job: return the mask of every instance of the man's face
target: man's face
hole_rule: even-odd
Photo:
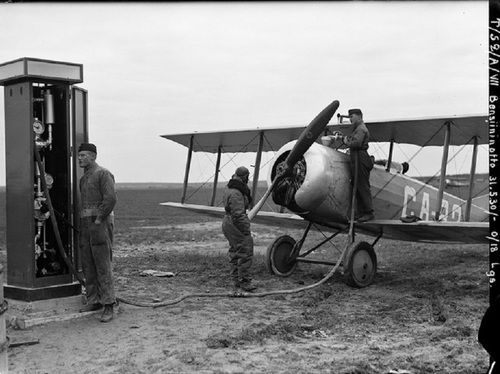
[[[88,151],[80,151],[78,154],[78,162],[80,167],[84,168],[88,166],[92,165],[95,160],[96,156],[95,153]]]
[[[351,124],[356,125],[360,123],[362,119],[360,115],[358,114],[350,114],[349,117]]]

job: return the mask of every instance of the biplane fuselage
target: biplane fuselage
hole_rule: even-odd
[[[304,155],[306,170],[302,184],[295,194],[295,202],[301,209],[295,212],[310,221],[332,225],[348,222],[350,218],[351,198],[352,188],[349,155],[335,149],[315,143],[310,148]],[[398,220],[402,217],[415,216],[424,221],[434,221],[438,207],[438,189],[430,185],[402,174],[389,172],[385,168],[375,165],[370,174],[370,180],[375,211],[377,220]],[[443,222],[464,222],[466,201],[445,192],[439,212],[439,219]],[[487,213],[480,207],[472,205],[470,212],[470,221],[480,222],[486,219]],[[295,143],[293,140],[281,148],[276,155],[277,160],[291,150]],[[271,179],[276,163],[269,173],[268,183],[271,183]]]

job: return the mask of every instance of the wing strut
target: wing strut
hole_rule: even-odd
[[[252,193],[253,201],[254,203],[256,200],[256,195],[258,184],[260,167],[261,163],[261,158],[263,150],[264,137],[264,133],[262,130],[259,134],[259,143],[256,158],[254,170],[253,180]]]
[[[444,144],[441,168],[441,172],[439,188],[437,202],[435,217],[435,221],[439,221],[439,218],[441,210],[446,178],[446,169],[448,160],[448,156],[451,134],[450,123],[449,121],[445,123],[446,129],[445,135]]]
[[[185,201],[188,183],[189,174],[190,170],[192,154],[193,150],[194,139],[194,135],[191,135],[190,140],[189,146],[188,155],[186,163],[185,175],[184,177],[183,190],[181,199],[181,203],[184,203]]]
[[[390,147],[389,151],[388,160],[386,168],[386,171],[389,172],[391,167],[393,154],[394,139],[391,139],[390,143]]]
[[[470,214],[473,194],[475,177],[476,168],[477,160],[478,144],[478,140],[477,136],[474,136],[473,139],[474,145],[473,150],[473,154],[472,158],[470,175],[469,186],[469,192],[466,205],[465,217],[465,221],[470,221]]]
[[[216,194],[217,190],[218,180],[220,165],[222,149],[222,148],[219,144],[218,150],[216,163],[214,176],[213,189],[212,193],[211,206],[215,205]]]

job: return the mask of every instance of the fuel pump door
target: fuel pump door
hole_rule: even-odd
[[[71,92],[72,98],[72,147],[73,193],[73,225],[79,232],[79,218],[78,214],[79,210],[80,193],[79,188],[79,181],[83,174],[83,169],[80,168],[78,164],[78,148],[80,144],[89,142],[88,129],[88,117],[87,113],[88,105],[88,91],[74,85]],[[81,271],[81,261],[79,247],[79,239],[77,234],[73,236],[74,240],[75,258],[75,266],[78,271]]]

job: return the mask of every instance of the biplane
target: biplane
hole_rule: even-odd
[[[337,113],[337,123],[330,123],[340,104],[336,99],[312,120],[307,127],[274,128],[233,131],[201,132],[165,135],[160,136],[188,147],[188,153],[182,198],[180,203],[166,202],[161,204],[169,207],[182,208],[219,217],[224,216],[224,208],[214,204],[221,152],[237,152],[243,149],[247,152],[256,152],[252,191],[254,197],[257,189],[262,152],[278,149],[269,168],[266,192],[247,215],[253,221],[282,227],[304,228],[304,235],[297,240],[288,235],[281,235],[270,244],[267,251],[267,264],[270,271],[279,276],[290,276],[299,262],[336,264],[306,257],[338,234],[348,234],[349,241],[341,264],[347,284],[356,287],[365,287],[373,283],[377,268],[377,257],[373,247],[382,238],[427,243],[487,243],[488,221],[487,199],[473,195],[478,146],[487,143],[488,127],[486,115],[457,116],[372,122],[364,121],[371,135],[371,142],[385,142],[390,144],[385,167],[375,164],[370,175],[370,180],[376,219],[358,224],[354,218],[355,178],[351,175],[348,152],[332,136],[333,144],[325,145],[321,137],[339,132],[348,135],[351,131],[351,125],[342,121],[346,116]],[[393,146],[398,143],[421,146],[439,146],[443,148],[439,185],[435,187],[418,179],[393,170]],[[217,154],[212,202],[210,206],[187,204],[185,198],[192,153],[200,151]],[[449,146],[466,144],[473,146],[467,197],[461,198],[445,192]],[[303,244],[313,225],[321,227],[332,234],[311,249],[304,250]],[[277,212],[261,211],[262,206],[269,196],[282,208]],[[356,242],[356,231],[374,238],[373,242],[362,241]]]

